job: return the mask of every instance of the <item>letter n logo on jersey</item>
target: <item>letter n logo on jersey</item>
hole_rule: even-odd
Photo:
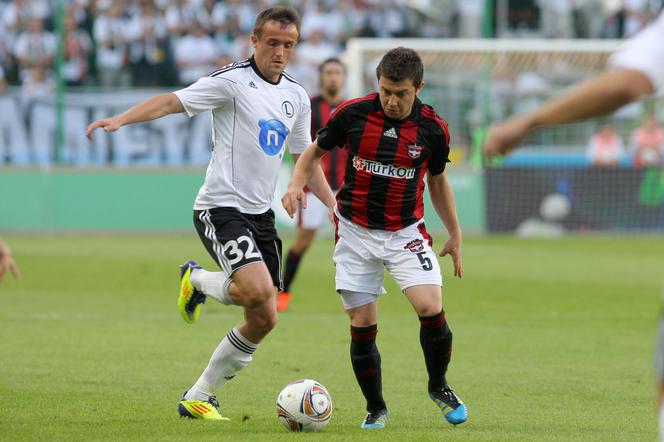
[[[416,143],[413,144],[409,145],[408,146],[408,154],[412,159],[416,159],[420,157],[423,146],[421,146]]]
[[[282,150],[285,140],[289,133],[288,128],[280,121],[275,119],[267,120],[261,119],[258,124],[260,128],[259,139],[259,143],[263,151],[270,156],[275,156]]]

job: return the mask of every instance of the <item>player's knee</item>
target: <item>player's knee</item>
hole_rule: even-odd
[[[264,335],[267,335],[270,331],[276,327],[278,320],[278,316],[276,308],[264,308],[259,314],[253,315],[250,321],[255,330],[260,332]]]
[[[259,308],[271,301],[274,294],[274,286],[270,283],[259,281],[250,281],[238,286],[238,288],[241,294],[244,306],[253,309]]]
[[[438,304],[429,304],[431,305],[427,305],[420,307],[417,311],[418,316],[423,317],[428,317],[437,315],[441,312],[442,308],[442,306]]]

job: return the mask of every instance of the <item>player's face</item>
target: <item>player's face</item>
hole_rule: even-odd
[[[406,79],[399,82],[394,82],[380,75],[379,82],[379,95],[381,104],[384,112],[387,117],[400,120],[407,118],[411,112],[416,96],[424,85],[423,81],[418,87],[414,87],[412,79]]]
[[[339,64],[335,62],[331,62],[326,64],[321,72],[320,80],[321,84],[321,89],[331,95],[336,95],[343,87],[345,80],[345,73],[343,67]]]
[[[271,81],[278,81],[280,75],[283,71],[288,63],[295,47],[298,37],[298,32],[295,24],[284,25],[277,21],[270,20],[263,25],[260,38],[254,34],[250,37],[255,50],[254,58],[257,66],[263,75]]]

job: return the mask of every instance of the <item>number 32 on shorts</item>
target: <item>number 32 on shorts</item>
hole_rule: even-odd
[[[261,253],[257,250],[253,240],[248,236],[244,235],[237,238],[237,240],[232,239],[223,244],[223,255],[227,258],[230,265],[233,266],[242,261],[252,261],[261,259]]]

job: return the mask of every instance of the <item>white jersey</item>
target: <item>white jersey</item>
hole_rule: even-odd
[[[633,37],[624,42],[616,52],[611,57],[610,62],[611,66],[633,69],[643,72],[652,82],[656,92],[660,93],[664,93],[664,12],[662,12],[654,22]]]
[[[220,207],[235,207],[242,213],[255,214],[266,212],[271,206],[286,143],[291,153],[300,154],[311,142],[311,108],[309,98],[305,90],[288,75],[284,73],[276,83],[267,80],[260,74],[252,58],[244,61],[231,64],[199,80],[190,86],[175,92],[190,117],[207,110],[212,110],[213,142],[212,158],[207,169],[205,181],[198,193],[194,206],[197,211]]]

